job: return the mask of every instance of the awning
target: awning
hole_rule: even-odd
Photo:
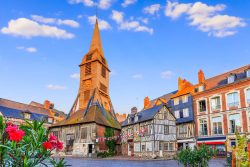
[[[226,136],[221,136],[217,137],[212,137],[198,138],[197,140],[197,144],[201,144],[203,143],[207,145],[218,145],[223,144],[221,145],[225,144],[226,140]]]
[[[195,139],[193,138],[191,139],[187,139],[177,140],[177,143],[184,143],[195,142]]]

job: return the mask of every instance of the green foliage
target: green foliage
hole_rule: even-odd
[[[108,148],[108,152],[110,155],[114,155],[115,153],[115,140],[113,139],[114,135],[114,129],[110,128],[111,127],[106,127],[105,130],[104,137],[109,140],[105,140],[105,144]]]
[[[64,158],[60,159],[59,161],[54,158],[51,158],[50,162],[53,166],[54,167],[65,167],[70,166],[72,165],[67,165],[67,164]]]
[[[236,163],[239,164],[236,166],[244,167],[248,167],[249,164],[248,159],[248,153],[245,149],[247,146],[247,139],[246,135],[240,135],[237,131],[236,134],[236,138],[237,142],[235,150],[236,159]]]
[[[113,152],[108,152],[104,151],[106,152],[101,152],[97,153],[97,157],[106,158],[107,157],[111,157],[115,155]]]
[[[47,162],[51,160],[51,157],[50,159],[52,148],[51,150],[43,148],[43,143],[47,141],[48,141],[48,130],[43,126],[44,122],[40,122],[36,121],[32,122],[25,121],[27,122],[19,127],[20,131],[24,131],[25,135],[21,138],[21,140],[17,142],[17,141],[10,140],[10,133],[9,135],[6,131],[7,124],[6,126],[6,122],[0,115],[0,160],[1,160],[0,166],[8,167],[12,166],[19,167],[28,167],[43,166],[41,165],[47,166],[46,163]],[[58,166],[59,167],[63,167],[64,161],[60,161],[57,163],[62,166]],[[58,167],[56,166],[58,165],[54,162],[53,166]]]
[[[214,156],[215,152],[215,151],[210,148],[208,148],[205,144],[201,144],[203,145],[199,148],[195,147],[192,151],[190,148],[184,149],[177,154],[177,158],[178,162],[182,164],[186,167],[207,167],[208,165],[208,161]]]

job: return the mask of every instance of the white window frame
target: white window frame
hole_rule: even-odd
[[[227,120],[228,125],[227,123],[228,127],[228,134],[232,134],[230,131],[230,117],[229,119],[230,115],[232,115],[239,114],[240,116],[240,122],[241,132],[243,132],[243,127],[242,116],[242,112],[234,112],[236,111],[232,112],[228,114],[227,113],[227,118],[228,122]]]
[[[188,102],[188,98],[189,96],[188,95],[184,95],[183,97],[182,95],[182,103],[187,103]]]
[[[211,113],[212,112],[217,110],[215,110],[213,110],[212,107],[212,99],[218,97],[220,98],[220,108],[218,110],[221,111],[222,111],[222,95],[221,94],[218,94],[214,95],[210,97],[209,96],[210,108]]]
[[[210,117],[210,123],[211,131],[212,135],[224,135],[224,125],[223,121],[224,123],[223,118],[223,114],[216,114]],[[222,126],[222,134],[214,134],[213,131],[213,127],[214,129],[213,124],[213,118],[217,118],[215,117],[221,117],[222,122],[221,120]]]
[[[183,118],[188,118],[189,116],[189,108],[184,108],[183,111]],[[186,111],[187,115],[187,116],[184,114]]]
[[[250,69],[247,69],[246,72],[246,77],[249,78],[250,78]]]
[[[248,99],[247,94],[247,90],[249,90],[250,92],[250,86],[244,89],[245,99],[245,106],[248,107],[250,103],[250,96],[248,100],[247,97]]]
[[[177,120],[178,119],[180,118],[180,110],[176,110],[175,112],[174,110],[174,114]],[[177,111],[178,113],[178,118],[176,115]]]
[[[196,100],[197,111],[197,115],[204,115],[200,113],[206,113],[207,115],[208,111],[208,108],[207,103],[208,105],[207,100],[207,98],[201,98]],[[202,112],[200,112],[199,107],[199,102],[203,100],[205,100],[206,106],[206,110]]]
[[[209,136],[210,135],[209,128],[209,124],[208,117],[206,116],[204,117],[200,117],[196,118],[198,119],[198,136]],[[200,125],[201,121],[200,123],[201,118],[202,120],[206,120],[207,122],[207,135],[201,135],[200,133],[200,129],[201,129]]]
[[[225,94],[226,103],[226,107],[228,111],[230,107],[228,105],[228,97],[227,99],[228,95],[228,94],[235,93],[235,92],[238,93],[239,101],[238,109],[239,108],[241,108],[241,103],[240,99],[241,101],[240,96],[240,91],[238,90],[232,90],[230,91]],[[236,107],[237,107],[237,106],[236,105]]]
[[[179,105],[179,100],[180,102],[179,97],[177,97],[173,99],[174,103],[174,107],[176,105]]]
[[[227,77],[227,83],[230,84],[235,82],[236,76],[235,75],[231,75]],[[230,79],[232,79],[233,78],[232,82]]]

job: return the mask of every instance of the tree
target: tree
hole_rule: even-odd
[[[108,152],[113,155],[115,154],[115,141],[113,137],[114,137],[114,129],[110,128],[111,127],[106,127],[105,130],[104,137],[106,138],[105,143],[108,148]]]

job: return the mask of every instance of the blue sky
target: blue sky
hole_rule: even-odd
[[[68,112],[75,98],[79,85],[78,77],[80,61],[89,48],[93,29],[93,22],[97,8],[104,53],[111,70],[110,91],[112,102],[117,113],[129,113],[132,106],[142,107],[144,97],[148,96],[152,99],[177,89],[177,79],[180,75],[193,83],[197,83],[197,71],[202,68],[207,78],[244,65],[249,64],[250,52],[250,31],[249,27],[250,15],[250,0],[230,0],[200,1],[182,0],[178,1],[152,0],[101,0],[97,1],[85,0],[1,0],[0,7],[0,97],[26,103],[33,101],[43,102],[46,98],[55,103],[56,107],[64,111]]]

